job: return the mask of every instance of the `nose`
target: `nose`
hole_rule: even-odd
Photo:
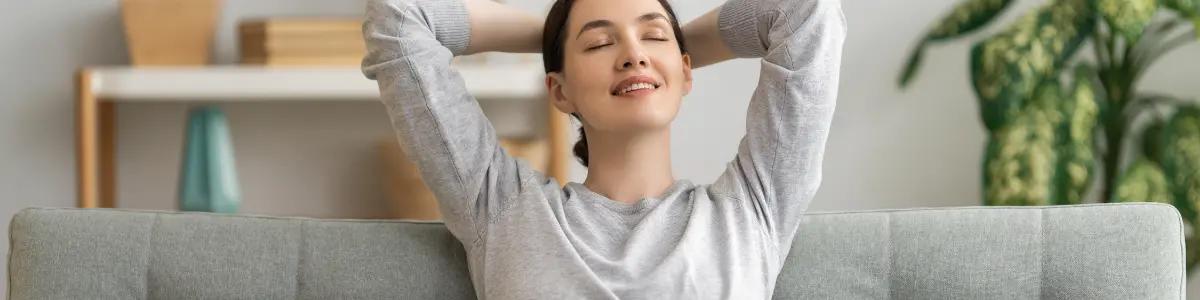
[[[635,65],[642,67],[646,67],[648,64],[647,60],[640,56],[624,60],[621,66],[622,70],[631,68]]]
[[[621,59],[618,60],[617,69],[618,71],[622,71],[637,68],[644,68],[648,67],[649,61],[644,51],[634,43],[627,43],[627,45],[634,44],[626,47]]]

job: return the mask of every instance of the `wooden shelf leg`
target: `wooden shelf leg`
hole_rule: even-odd
[[[109,101],[97,101],[99,106],[99,129],[98,134],[99,180],[98,184],[99,194],[99,207],[108,208],[116,208],[116,190],[117,176],[116,172],[117,168],[116,159],[116,103]]]
[[[91,88],[92,84],[92,75],[89,69],[81,69],[77,75],[76,140],[77,186],[77,206],[83,208],[94,208],[99,207],[97,172],[98,165],[97,156],[98,147],[97,142],[97,102]]]
[[[77,184],[77,206],[83,208],[115,208],[116,167],[115,162],[115,103],[102,101],[92,92],[93,78],[91,71],[83,68],[77,73],[76,142]]]

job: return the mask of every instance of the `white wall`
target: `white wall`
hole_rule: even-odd
[[[984,138],[967,78],[967,42],[930,49],[920,78],[907,93],[895,89],[894,80],[913,41],[954,2],[945,0],[894,1],[858,0],[843,3],[850,27],[844,55],[839,104],[826,154],[823,186],[811,208],[815,210],[848,210],[929,206],[979,205],[980,174],[978,169]],[[31,206],[74,206],[73,73],[78,66],[127,63],[117,1],[48,1],[9,1],[0,14],[0,190],[7,191],[0,208],[5,223],[20,208]],[[232,123],[246,212],[324,217],[371,216],[379,213],[384,196],[380,188],[374,142],[391,134],[381,104],[313,102],[309,103],[223,105]],[[673,152],[676,175],[697,182],[711,182],[733,155],[744,126],[745,105],[756,80],[756,62],[742,59],[698,71],[695,86],[674,126]],[[185,105],[172,104],[138,104],[119,107],[119,184],[121,207],[172,210]],[[219,64],[236,60],[232,29],[238,18],[281,15],[359,15],[363,1],[275,0],[226,0],[216,51]],[[1146,79],[1144,88],[1200,97],[1200,86],[1186,80],[1200,76],[1200,47],[1192,45],[1161,61]],[[676,1],[680,18],[689,19],[716,5],[718,0]],[[542,0],[520,0],[517,5],[540,11],[549,2]],[[7,229],[0,235],[2,254],[7,255]],[[574,180],[581,180],[585,171],[576,168]],[[1192,295],[1200,291],[1200,285],[1192,282]],[[1023,1],[1021,6],[1030,7],[1039,1]]]

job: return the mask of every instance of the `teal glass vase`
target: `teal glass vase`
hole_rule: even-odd
[[[179,191],[179,208],[184,211],[193,211],[227,213],[236,213],[241,202],[230,132],[226,116],[215,106],[205,106],[192,109],[188,115]]]

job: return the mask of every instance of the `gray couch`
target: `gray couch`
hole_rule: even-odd
[[[462,247],[440,223],[366,220],[339,220],[100,209],[29,208],[12,218],[9,272],[9,297],[17,299],[474,299]],[[807,214],[777,284],[775,299],[1183,299],[1185,287],[1183,229],[1178,212],[1170,205],[1141,203],[1038,207],[974,207],[816,213]]]

